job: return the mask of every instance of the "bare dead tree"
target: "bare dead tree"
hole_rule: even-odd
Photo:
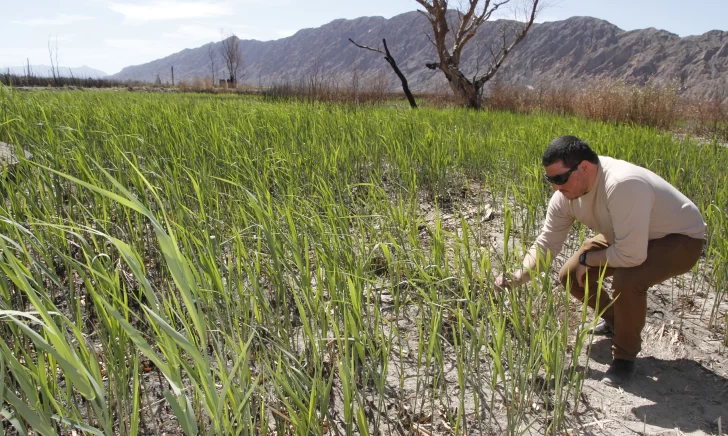
[[[384,58],[390,65],[401,81],[403,90],[410,104],[411,108],[417,108],[416,102],[409,88],[407,79],[406,78],[397,65],[395,60],[388,49],[386,39],[382,39],[384,51],[370,47],[361,45],[349,38],[349,41],[356,46],[360,48],[376,52],[385,56]]]
[[[51,71],[53,79],[55,85],[59,84],[60,73],[58,63],[58,41],[56,35],[55,42],[55,46],[52,46],[50,36],[48,42],[48,48],[51,66]]]
[[[211,71],[212,79],[212,86],[214,89],[215,85],[215,65],[213,48],[213,44],[211,42],[208,46],[208,56],[210,60]]]
[[[510,41],[504,31],[502,42],[497,50],[491,49],[491,64],[484,74],[477,73],[471,78],[466,77],[461,70],[461,58],[464,47],[470,42],[480,28],[493,14],[512,0],[465,0],[460,3],[462,6],[456,9],[459,20],[452,38],[447,38],[451,26],[447,19],[449,0],[415,0],[425,9],[420,11],[429,21],[432,28],[431,41],[437,50],[439,61],[426,64],[429,69],[440,69],[445,75],[454,94],[470,108],[480,108],[483,87],[496,73],[512,50],[524,39],[531,28],[539,10],[539,0],[524,0],[525,20],[515,32]],[[448,46],[448,40],[452,40],[452,46]]]
[[[27,68],[25,73],[27,79],[29,80],[33,75],[32,67],[31,66],[29,62],[29,58],[26,58],[26,60]]]
[[[236,85],[238,77],[238,72],[243,60],[242,52],[240,46],[240,39],[235,34],[231,33],[225,34],[223,32],[222,36],[221,53],[226,64],[229,77],[229,84],[234,87]]]

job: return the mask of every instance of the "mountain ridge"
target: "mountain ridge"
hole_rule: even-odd
[[[102,78],[108,76],[108,74],[100,70],[85,65],[77,67],[60,66],[56,68],[57,74],[61,77],[70,77],[69,71],[77,78]],[[40,64],[32,65],[31,63],[30,68],[33,75],[39,77],[53,77],[51,65]],[[8,73],[23,76],[27,74],[28,65],[16,66],[0,67],[0,74]]]
[[[650,80],[658,84],[676,83],[686,95],[707,98],[728,92],[728,32],[719,30],[683,37],[662,29],[650,28],[627,31],[599,18],[577,16],[562,20],[535,24],[525,39],[509,56],[495,78],[502,83],[537,86],[541,84],[573,84],[595,79],[621,80],[630,83],[644,83]],[[366,46],[381,47],[381,38],[386,38],[391,51],[414,91],[431,91],[448,89],[443,73],[426,69],[425,63],[437,60],[436,51],[426,36],[430,32],[429,24],[423,15],[415,11],[388,18],[374,16],[334,20],[320,27],[301,29],[291,36],[272,41],[240,40],[243,57],[241,82],[257,86],[268,86],[278,83],[320,79],[346,86],[357,80],[361,83],[379,80],[393,87],[398,87],[398,79],[380,55],[353,47],[348,38]],[[207,49],[212,44],[216,67],[215,78],[225,77],[223,60],[219,48],[222,42],[212,42],[196,48],[189,48],[145,64],[126,67],[109,78],[120,80],[153,81],[159,75],[162,81],[170,82],[170,70],[174,65],[175,81],[211,76],[212,71]],[[508,20],[487,21],[463,52],[461,68],[468,78],[485,68],[490,47],[497,47],[501,33],[516,23]]]

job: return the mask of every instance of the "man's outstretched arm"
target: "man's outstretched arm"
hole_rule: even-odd
[[[514,271],[513,275],[501,274],[495,279],[495,286],[503,288],[526,283],[530,280],[530,273],[537,268],[539,259],[552,259],[560,253],[564,243],[574,221],[573,215],[566,200],[559,193],[555,193],[550,200],[542,231],[523,259],[521,269]]]

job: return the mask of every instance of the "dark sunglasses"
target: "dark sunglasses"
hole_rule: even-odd
[[[544,177],[549,183],[557,185],[562,185],[567,183],[570,176],[578,167],[581,162],[579,162],[569,170],[567,172],[557,175],[553,176],[549,176],[546,174],[544,174]]]

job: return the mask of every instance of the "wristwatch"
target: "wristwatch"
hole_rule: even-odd
[[[589,266],[586,262],[586,258],[587,252],[583,252],[579,257],[579,264],[580,264],[586,267],[590,267]]]

